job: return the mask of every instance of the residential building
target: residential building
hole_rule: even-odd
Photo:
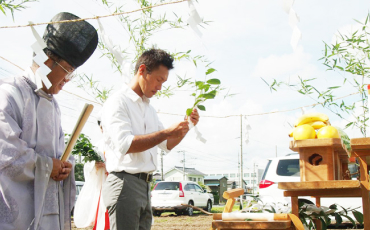
[[[247,185],[247,191],[250,191],[250,193],[258,193],[259,185],[259,181],[260,183],[263,173],[264,169],[260,169],[256,168],[252,169],[247,168],[243,169],[243,179]],[[240,182],[240,172],[237,167],[236,169],[224,170],[208,170],[205,172],[207,176],[223,176],[227,178],[230,185],[228,189],[232,189],[232,187],[236,186],[236,188],[241,187],[239,186]],[[231,181],[235,181],[235,184],[231,183]]]
[[[208,176],[204,177],[204,184],[210,188],[215,197],[215,201],[214,199],[215,204],[217,204],[220,202],[225,203],[226,201],[222,196],[225,190],[226,192],[227,190],[227,178],[223,176]],[[215,195],[216,194],[217,194],[219,199],[219,201]]]
[[[207,175],[199,171],[194,168],[185,168],[185,171],[184,173],[184,168],[176,166],[171,169],[167,171],[164,175],[164,180],[167,181],[181,181],[183,180],[196,182],[200,182],[204,184],[204,176]]]

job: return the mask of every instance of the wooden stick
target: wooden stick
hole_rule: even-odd
[[[62,160],[60,161],[66,161],[69,157],[77,140],[78,139],[80,134],[92,111],[94,106],[91,104],[85,104],[85,105],[76,124],[69,140],[67,144],[64,152],[60,159]]]
[[[213,213],[208,212],[202,209],[203,208],[198,208],[198,207],[186,204],[180,204],[183,206],[190,207],[194,209],[198,210],[208,215],[213,215]]]

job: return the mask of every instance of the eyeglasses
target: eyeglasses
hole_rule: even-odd
[[[65,79],[69,81],[70,80],[74,77],[74,73],[73,71],[71,72],[69,71],[58,62],[56,60],[55,63],[61,67],[67,74],[65,77]]]

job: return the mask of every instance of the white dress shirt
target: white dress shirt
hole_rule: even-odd
[[[118,172],[125,171],[132,174],[139,173],[149,173],[157,170],[157,146],[142,152],[126,154],[131,145],[133,139],[135,135],[141,135],[153,133],[165,129],[159,120],[156,111],[149,103],[149,99],[145,97],[141,98],[128,86],[124,85],[121,90],[108,98],[103,107],[102,119],[103,135],[105,145],[106,167],[108,172]],[[167,148],[167,141],[164,141],[158,145],[163,151],[170,152]]]

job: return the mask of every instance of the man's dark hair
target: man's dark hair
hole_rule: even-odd
[[[151,49],[146,51],[139,57],[139,58],[136,64],[135,69],[135,74],[137,73],[140,66],[140,65],[145,64],[146,68],[149,73],[154,70],[158,68],[161,64],[162,65],[168,68],[168,70],[174,69],[173,68],[173,59],[170,54],[160,49]]]

